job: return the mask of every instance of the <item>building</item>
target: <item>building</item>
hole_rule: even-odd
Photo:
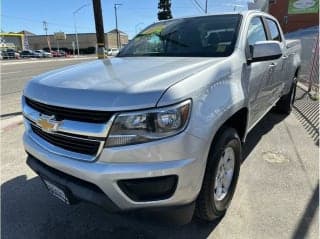
[[[67,51],[71,53],[75,50],[76,46],[76,34],[66,34],[66,40],[56,40],[54,35],[48,35],[49,41],[50,39],[50,44],[52,49],[62,49]],[[96,33],[78,33],[78,38],[80,53],[84,54],[87,53],[95,53],[96,47]],[[48,49],[47,35],[32,35],[27,37],[30,49]],[[111,31],[106,33],[105,34],[105,39],[106,49],[113,48],[117,48],[117,35],[115,29]],[[119,48],[127,44],[128,44],[128,35],[125,33],[119,30]]]
[[[269,13],[277,18],[282,27],[283,31],[286,33],[298,30],[304,28],[319,25],[319,0],[269,0]]]
[[[118,44],[117,39],[117,31],[115,28],[107,33],[106,44],[110,50],[110,48],[118,48],[117,45]],[[120,48],[124,45],[128,44],[128,35],[125,33],[119,30],[118,31],[118,39]]]
[[[1,32],[0,35],[0,46],[1,50],[10,49],[20,50],[24,49],[24,36],[23,34],[15,33],[5,33]]]

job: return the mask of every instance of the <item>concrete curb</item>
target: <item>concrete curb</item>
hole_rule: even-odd
[[[21,115],[13,117],[6,119],[4,119],[0,121],[0,132],[2,133],[8,131],[17,127],[23,123],[23,116]]]

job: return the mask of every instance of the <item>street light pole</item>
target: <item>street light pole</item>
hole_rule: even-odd
[[[73,13],[74,19],[74,24],[75,32],[76,44],[77,54],[79,57],[79,47],[78,36],[76,24],[76,18],[75,13]]]
[[[115,16],[116,29],[116,33],[117,47],[119,50],[119,34],[118,27],[117,12],[117,7],[123,5],[121,4],[116,4],[118,3],[114,4]]]
[[[43,26],[46,34],[46,38],[49,50],[49,52],[51,52],[51,48],[50,39],[49,39],[47,31],[48,31],[48,23],[45,21],[43,21]]]
[[[74,23],[75,33],[76,43],[77,53],[78,57],[80,55],[79,52],[79,46],[78,35],[76,23],[76,13],[80,11],[83,8],[89,5],[90,4],[85,4],[81,6],[73,12]]]

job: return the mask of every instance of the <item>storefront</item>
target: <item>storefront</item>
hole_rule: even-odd
[[[319,0],[269,0],[269,13],[276,17],[279,21],[283,29],[286,33],[308,27],[319,25]]]

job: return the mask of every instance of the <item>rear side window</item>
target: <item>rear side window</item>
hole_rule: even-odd
[[[247,40],[249,46],[253,46],[256,42],[261,41],[266,41],[267,39],[267,38],[263,23],[262,22],[260,17],[254,17],[251,21],[249,26]]]
[[[276,22],[270,19],[266,19],[267,24],[270,31],[271,37],[271,39],[277,41],[281,42],[282,40],[281,41],[281,36]]]

